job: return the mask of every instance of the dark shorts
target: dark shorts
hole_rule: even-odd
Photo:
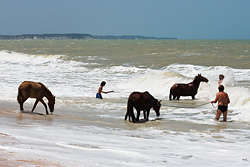
[[[96,93],[96,98],[98,99],[102,99],[102,95],[100,93]]]
[[[226,112],[228,108],[228,106],[220,105],[219,104],[218,108],[222,113]]]

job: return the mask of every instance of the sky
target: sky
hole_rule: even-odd
[[[84,33],[94,35],[136,35],[162,37],[175,37],[179,39],[250,39],[250,0],[0,0],[0,35],[42,34],[53,33]]]

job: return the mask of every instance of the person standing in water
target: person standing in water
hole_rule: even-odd
[[[227,115],[228,105],[230,102],[230,100],[228,94],[224,92],[224,87],[223,85],[219,85],[218,90],[219,88],[219,93],[216,94],[216,97],[214,101],[211,101],[211,103],[217,103],[218,100],[218,107],[217,112],[215,118],[215,120],[219,120],[221,114],[223,113],[223,121],[227,121]]]
[[[104,92],[103,89],[103,88],[106,84],[106,82],[104,81],[102,81],[99,88],[98,87],[98,92],[96,94],[96,98],[99,99],[103,99],[101,93],[105,93],[105,94],[113,92],[113,91]]]
[[[221,74],[220,73],[219,78],[218,84],[221,85],[222,82],[224,78],[224,76],[225,75]]]

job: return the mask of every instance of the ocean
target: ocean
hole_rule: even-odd
[[[250,166],[250,40],[19,40],[1,40],[0,45],[0,110],[1,116],[0,127],[0,150],[7,156],[1,158],[9,162],[8,166],[35,166],[31,160],[41,163],[46,166],[166,166]],[[24,81],[32,81],[41,82],[48,87],[56,98],[55,110],[53,115],[45,115],[45,108],[39,102],[34,114],[19,112],[19,107],[16,99],[18,86]],[[162,106],[158,118],[152,108],[147,122],[133,123],[124,120],[128,96],[134,91],[147,91],[157,99],[162,100]],[[208,83],[201,82],[195,101],[190,97],[181,97],[179,101],[169,101],[169,89],[175,83],[190,83],[198,73],[209,79]],[[222,83],[230,99],[228,115],[228,122],[214,121],[216,110],[209,102],[215,99],[215,95],[218,91],[218,74],[224,74],[225,78]],[[107,82],[104,91],[114,90],[113,93],[103,94],[103,100],[94,97],[102,80]],[[30,111],[35,101],[34,99],[28,99],[24,105],[25,111]]]

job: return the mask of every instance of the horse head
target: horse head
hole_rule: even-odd
[[[160,112],[161,102],[163,100],[157,101],[159,100],[156,100],[156,104],[152,106],[154,107],[153,108],[155,111],[157,116],[160,116]]]
[[[201,75],[202,74],[198,74],[198,79],[199,77],[200,82],[206,82],[206,84],[209,80]]]
[[[56,97],[52,95],[52,97],[48,99],[48,105],[51,113],[54,112],[55,98]]]

